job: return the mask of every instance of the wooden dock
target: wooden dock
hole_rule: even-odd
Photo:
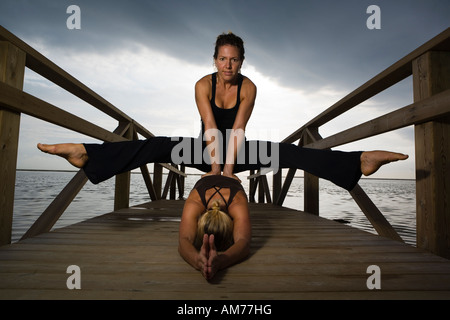
[[[0,299],[96,299],[207,300],[243,300],[360,299],[450,299],[450,261],[411,246],[350,227],[343,224],[303,212],[267,204],[250,204],[253,229],[251,256],[245,261],[219,273],[214,281],[209,283],[180,257],[177,251],[179,222],[183,204],[183,200],[159,200],[110,213],[13,244],[0,247]],[[71,274],[66,271],[70,265],[79,265],[81,289],[69,290],[66,283]],[[373,272],[368,273],[368,267],[373,265],[380,267],[380,289],[369,289],[367,283]]]

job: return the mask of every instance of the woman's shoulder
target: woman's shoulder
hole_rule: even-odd
[[[246,76],[242,76],[243,78],[241,92],[241,94],[252,96],[256,96],[257,88],[255,84],[251,81],[251,79]],[[241,97],[242,99],[242,96]]]
[[[211,86],[212,82],[212,74],[207,74],[209,75],[206,75],[201,78],[196,82],[196,86],[199,85],[204,85],[202,86],[208,85],[206,86]]]

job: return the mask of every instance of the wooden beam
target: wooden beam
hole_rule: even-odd
[[[319,178],[316,176],[304,170],[304,211],[315,215],[319,215]],[[317,126],[312,128],[306,128],[303,133],[303,138],[302,140],[304,144],[308,144],[309,142],[313,142],[321,139]]]
[[[119,174],[115,176],[115,182],[114,210],[124,209],[129,207],[131,174],[130,171]],[[128,140],[132,140],[135,135],[134,128],[133,124],[129,122],[121,122],[118,127],[115,131],[115,133],[122,135]]]
[[[39,235],[39,234],[50,231],[51,229],[74,199],[78,194],[88,180],[83,170],[77,171],[77,173],[52,202],[27,231],[22,237],[21,240]]]
[[[282,206],[284,201],[286,197],[292,182],[296,172],[298,170],[294,168],[290,168],[287,174],[278,196],[276,199],[276,205],[281,206]],[[299,140],[298,144],[300,147],[303,143],[304,135],[303,132]]]
[[[127,140],[120,136],[87,121],[57,107],[20,90],[4,84],[0,82],[0,107],[7,108],[15,112],[21,112],[42,120],[97,139],[110,142]]]
[[[269,185],[268,184],[267,177],[268,176],[264,175],[259,178],[261,180],[260,189],[262,186],[263,192],[265,195],[267,204],[268,203],[272,203],[272,199],[270,193]]]
[[[366,216],[372,225],[379,235],[394,240],[403,242],[402,238],[398,234],[392,226],[367,195],[359,185],[357,185],[349,192],[362,211]]]
[[[174,173],[171,171],[170,171],[167,177],[164,188],[162,196],[162,199],[166,199],[172,182],[172,180],[174,177]]]
[[[6,109],[0,107],[0,182],[0,242],[0,246],[11,242],[11,236],[13,216],[15,183],[19,136],[20,122],[20,113]],[[19,89],[23,88],[24,75],[25,69],[25,53],[8,42],[0,41],[0,82],[3,86],[14,87]]]
[[[426,52],[433,50],[437,50],[450,51],[450,28],[447,29],[386,69],[377,75],[336,103],[307,123],[283,140],[282,142],[291,143],[299,139],[304,128],[311,127],[319,127],[349,110],[354,107],[379,93],[404,79],[412,74],[412,61]]]
[[[409,126],[426,122],[435,119],[441,118],[450,115],[450,89],[428,98],[413,103],[400,109],[361,124],[315,142],[305,145],[305,147],[319,149],[324,149],[331,148],[353,142],[384,133]]]
[[[446,258],[450,259],[450,137],[450,117],[448,116],[415,126],[416,174],[417,226],[417,246]],[[442,91],[448,92],[450,87],[450,52],[428,52],[415,60],[413,64],[413,74],[414,100],[419,102],[442,94]],[[450,102],[446,101],[449,107]]]
[[[140,167],[141,172],[148,192],[151,200],[153,201],[157,200],[157,197],[155,189],[153,184],[152,181],[147,165],[143,165],[145,166]]]
[[[50,231],[51,229],[81,190],[88,180],[83,170],[79,170],[78,172],[56,197],[52,202],[21,238],[24,239],[36,236],[42,233]],[[121,123],[114,131],[115,134],[124,135],[130,127],[130,124],[125,123]]]
[[[289,190],[289,189],[294,177],[297,170],[298,169],[291,169],[293,168],[289,169],[283,184],[279,195],[276,201],[276,203],[278,206],[282,206]]]
[[[273,195],[273,201],[275,205],[277,204],[276,202],[278,199],[281,193],[282,185],[282,168],[278,168],[280,169],[275,173],[273,175],[272,188],[273,192],[272,197]]]
[[[81,99],[115,119],[119,121],[131,122],[133,120],[130,117],[99,95],[44,56],[23,41],[1,26],[0,27],[0,40],[8,41],[21,50],[26,53],[26,67],[27,67],[64,89]],[[155,136],[140,124],[136,122],[134,122],[137,131],[147,138]]]
[[[162,180],[163,168],[161,164],[156,163],[154,164],[153,175],[153,184],[154,186],[157,199],[162,199]]]

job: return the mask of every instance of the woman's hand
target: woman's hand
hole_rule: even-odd
[[[208,236],[206,233],[203,238],[203,243],[198,254],[197,263],[197,267],[205,278],[207,278],[208,263],[209,251],[209,245]]]
[[[206,280],[211,280],[220,269],[218,255],[215,245],[214,240],[214,235],[209,235],[205,234],[203,238],[203,243],[198,255],[198,268]]]
[[[205,278],[210,281],[220,269],[219,260],[219,256],[215,247],[214,239],[214,235],[210,235],[208,240],[209,242],[209,251],[206,276]]]

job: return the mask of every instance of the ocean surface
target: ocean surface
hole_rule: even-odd
[[[76,172],[34,171],[17,171],[16,180],[12,241],[16,243],[71,179]],[[414,180],[396,180],[360,179],[360,185],[407,244],[416,245],[416,225],[415,216],[416,208]],[[114,195],[114,178],[97,185],[88,182],[63,214],[53,228],[59,228],[113,211]],[[330,219],[339,220],[349,225],[372,233],[376,233],[370,223],[347,191],[321,179],[320,184],[320,216]],[[283,206],[303,211],[303,177],[295,177],[293,181]],[[130,206],[136,205],[150,201],[142,176],[134,173],[131,176]],[[185,198],[201,175],[188,175],[185,184]],[[245,189],[248,190],[248,181],[244,176],[240,176]]]

